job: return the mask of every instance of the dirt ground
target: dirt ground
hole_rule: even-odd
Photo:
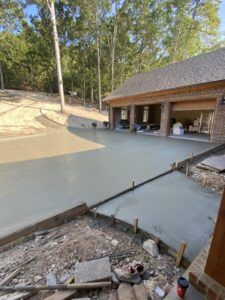
[[[225,172],[221,173],[219,173],[212,171],[204,170],[198,167],[197,168],[197,164],[201,162],[205,157],[202,160],[198,161],[190,166],[190,173],[189,175],[191,179],[198,183],[202,186],[208,188],[214,192],[216,191],[220,194],[222,194],[224,190],[225,186]],[[224,155],[225,153],[225,149],[221,150],[214,154],[212,155]]]
[[[85,215],[69,223],[54,229],[48,233],[37,233],[30,239],[3,251],[0,252],[0,281],[18,267],[21,266],[21,271],[19,275],[10,281],[10,285],[46,284],[46,276],[50,273],[56,278],[57,283],[64,283],[70,276],[74,274],[76,262],[81,262],[107,256],[110,257],[112,271],[116,267],[121,267],[134,261],[140,261],[144,263],[147,269],[151,274],[149,281],[159,275],[163,275],[167,280],[170,285],[183,270],[176,268],[175,263],[173,258],[165,254],[161,254],[156,258],[152,258],[142,247],[143,239],[138,235],[128,234],[124,229],[120,229],[113,227],[106,220],[98,218],[96,219],[89,215]],[[116,299],[117,284],[107,289],[90,291],[86,294],[82,292],[82,296],[90,297],[92,299],[99,299],[103,300],[112,299]],[[37,299],[42,299],[50,292],[42,292]],[[115,246],[115,240],[118,242]]]
[[[38,134],[44,134],[50,129],[61,125],[66,126],[68,125],[68,120],[70,115],[74,116],[72,124],[75,127],[89,127],[93,121],[98,122],[101,127],[103,122],[108,120],[107,112],[100,113],[94,110],[77,105],[66,105],[64,115],[60,111],[60,106],[58,96],[51,96],[44,93],[39,93],[16,91],[6,91],[0,93],[0,138],[7,138],[24,136]],[[51,125],[48,121],[53,121]]]
[[[192,179],[197,182],[201,185],[210,189],[213,191],[220,192],[218,193],[222,194],[225,186],[225,173],[220,173],[209,171],[199,169],[196,165],[192,165],[190,169]]]

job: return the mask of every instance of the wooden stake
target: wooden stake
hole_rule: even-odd
[[[134,220],[133,229],[134,233],[137,233],[138,227],[138,218],[135,218]]]
[[[157,245],[159,245],[160,239],[160,237],[155,237],[155,241]]]
[[[187,163],[186,170],[186,176],[190,175],[189,174],[189,169],[190,165],[188,164]]]
[[[93,210],[93,215],[96,220],[98,214],[97,212],[97,209],[95,207]]]
[[[115,216],[113,215],[110,216],[110,221],[111,225],[114,225],[115,223]]]
[[[207,181],[207,177],[204,177],[203,186],[206,186]]]
[[[179,267],[184,253],[186,248],[186,243],[183,241],[182,241],[179,246],[179,247],[176,259],[176,264],[175,262],[176,267]]]
[[[132,189],[136,188],[135,187],[135,181],[136,180],[132,179]]]
[[[171,165],[171,169],[174,170],[175,168],[176,163],[174,161]]]

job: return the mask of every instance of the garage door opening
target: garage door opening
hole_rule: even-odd
[[[214,116],[214,113],[216,105],[216,99],[204,99],[206,100],[184,101],[180,102],[172,103],[170,128],[170,137],[187,139],[194,140],[204,141],[209,142],[211,137],[212,128]]]
[[[148,105],[142,106],[144,105],[139,105],[135,107],[135,124],[134,124],[136,131],[141,133],[153,135],[159,135],[160,133],[161,110],[161,105],[159,104],[156,104],[152,105]]]
[[[214,114],[214,111],[194,111],[173,111],[171,115],[170,136],[171,137],[205,141],[210,141],[210,139]]]
[[[113,109],[114,117],[114,127],[116,130],[129,131],[130,125],[130,111],[129,107],[118,107],[120,108],[115,108]]]

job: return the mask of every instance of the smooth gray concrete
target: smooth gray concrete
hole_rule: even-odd
[[[116,218],[131,224],[132,224],[135,217],[139,218],[139,227],[145,231],[160,237],[161,240],[174,249],[178,249],[179,244],[183,239],[187,244],[185,256],[191,260],[196,257],[200,251],[207,242],[214,229],[214,224],[213,219],[216,217],[220,201],[220,197],[208,190],[203,188],[188,178],[180,172],[176,171],[152,182],[135,189],[135,190],[99,206],[96,210],[100,213],[109,216],[114,214]]]
[[[75,206],[84,200],[89,205],[95,204],[130,187],[132,178],[139,183],[169,169],[172,162],[182,160],[192,153],[196,154],[215,146],[211,144],[157,137],[133,135],[103,130],[70,130],[62,129],[50,134],[43,136],[0,142],[0,229],[0,236],[4,236],[23,227]]]

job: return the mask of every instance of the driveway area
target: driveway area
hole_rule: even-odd
[[[214,226],[214,220],[217,216],[220,200],[220,196],[202,187],[178,171],[172,173],[140,187],[131,192],[125,194],[98,207],[98,213],[109,216],[114,214],[116,218],[133,225],[134,218],[139,218],[139,227],[147,232],[159,237],[164,242],[175,250],[177,250],[181,241],[185,241],[187,245],[185,256],[190,260],[194,259],[205,245],[213,232]]]
[[[4,236],[27,225],[34,223],[47,217],[75,206],[84,200],[89,206],[94,205],[130,187],[133,178],[137,184],[170,169],[170,164],[175,161],[179,161],[189,156],[207,150],[215,145],[205,143],[165,138],[134,135],[104,130],[68,129],[63,128],[48,133],[48,135],[0,141],[0,226],[1,230],[0,236]],[[179,177],[175,185],[180,186]],[[180,197],[181,203],[186,200]],[[164,190],[163,195],[167,196]],[[169,197],[168,201],[173,201]]]

